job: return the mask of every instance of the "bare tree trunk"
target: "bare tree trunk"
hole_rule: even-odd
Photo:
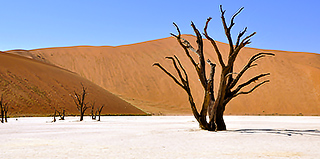
[[[1,122],[4,123],[4,111],[1,103]]]
[[[98,116],[98,120],[96,121],[100,121],[101,120],[100,116],[101,118],[101,112],[99,110]]]
[[[56,109],[54,109],[54,117],[53,122],[56,122]]]
[[[103,104],[99,109],[98,107],[98,120],[96,121],[100,121],[101,113],[102,110],[104,106]]]
[[[0,103],[0,107],[1,111],[0,109],[1,113],[1,122],[4,123],[4,112],[3,103],[4,105],[3,100],[3,93],[1,96]]]
[[[80,109],[80,121],[83,121],[84,111],[82,110],[82,106]]]
[[[8,115],[8,108],[7,104],[3,107],[5,108],[4,113],[5,118],[5,122],[9,122],[7,121]]]
[[[95,101],[91,106],[91,117],[93,121],[94,119],[95,121],[96,117],[94,114],[94,109]]]
[[[2,93],[0,100],[0,107],[1,111],[0,109],[1,113],[1,121],[2,123],[7,122],[7,117],[8,107],[8,103],[4,102],[3,98],[3,94]]]

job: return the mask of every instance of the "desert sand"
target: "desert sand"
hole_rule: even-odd
[[[191,114],[187,96],[184,91],[178,86],[158,68],[151,66],[155,62],[159,62],[170,71],[175,72],[170,62],[163,57],[177,55],[180,59],[187,70],[191,80],[192,92],[199,107],[203,99],[202,95],[203,91],[197,78],[194,69],[181,48],[173,37],[161,39],[128,45],[118,46],[81,46],[67,47],[47,48],[31,50],[14,50],[9,52],[55,65],[76,73],[132,104],[150,113],[159,114]],[[258,66],[249,70],[242,79],[243,82],[258,74],[270,72],[272,76],[264,78],[272,80],[249,95],[242,95],[232,100],[226,108],[226,114],[241,114],[294,115],[320,115],[320,55],[313,53],[295,52],[272,50],[266,50],[250,48],[245,48],[240,53],[236,61],[235,68],[235,72],[239,72],[243,66],[251,56],[259,52],[271,52],[277,55],[274,57],[261,59],[257,62]],[[208,41],[204,39],[204,47],[205,57],[218,64],[216,55],[212,47]],[[218,42],[218,45],[225,58],[228,51],[228,44]],[[195,37],[191,35],[183,35],[195,46]],[[215,78],[216,85],[219,79],[219,73],[220,69],[218,66]]]
[[[143,115],[146,113],[126,102],[95,84],[73,72],[60,68],[56,66],[19,56],[5,53],[0,53],[0,93],[4,93],[4,102],[9,102],[9,116],[34,116],[53,115],[55,107],[59,111],[65,110],[67,115],[75,114],[79,114],[75,104],[72,98],[74,91],[80,93],[82,88],[81,83],[87,88],[88,94],[85,102],[91,102],[88,104],[95,102],[95,109],[103,104],[105,105],[102,111],[102,114],[122,114]],[[90,107],[86,112],[90,114]]]
[[[283,116],[225,116],[228,131],[212,132],[201,130],[193,116],[121,116],[117,117],[103,116],[101,122],[93,121],[87,116],[83,122],[78,122],[79,118],[75,117],[67,117],[65,121],[58,121],[55,123],[51,123],[52,118],[48,117],[15,118],[10,118],[8,124],[1,124],[0,129],[0,137],[1,141],[0,148],[1,158],[30,158],[34,159],[39,158],[191,158],[263,158],[318,158],[320,155],[320,117],[294,116],[295,117]]]

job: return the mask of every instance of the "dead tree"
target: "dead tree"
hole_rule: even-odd
[[[57,113],[60,118],[59,120],[66,120],[64,119],[65,117],[65,111],[66,110],[62,109],[62,113],[59,111],[55,109],[57,108],[53,109],[55,110],[54,113],[54,117],[53,122],[56,122],[56,119]]]
[[[87,92],[87,88],[85,88],[81,83],[82,87],[82,93],[77,93],[75,90],[74,93],[74,98],[73,98],[78,110],[79,110],[80,114],[80,121],[84,120],[83,119],[83,117],[85,112],[88,108],[88,103],[85,103],[85,98],[88,93]]]
[[[95,103],[94,101],[92,105],[91,103],[91,117],[93,121],[94,119],[95,121],[96,117],[97,112],[96,111],[94,115],[94,109]]]
[[[203,42],[202,35],[192,21],[191,26],[196,34],[197,40],[196,39],[197,46],[196,50],[185,38],[184,40],[181,36],[180,30],[177,24],[173,23],[177,30],[178,35],[170,34],[175,37],[194,67],[197,73],[204,90],[204,99],[199,113],[192,95],[188,76],[186,71],[177,56],[169,57],[165,58],[171,60],[180,80],[174,76],[158,63],[154,63],[153,65],[158,67],[165,73],[174,80],[174,82],[184,89],[188,95],[189,101],[193,114],[198,122],[200,127],[205,130],[214,131],[226,130],[226,126],[223,117],[226,105],[234,98],[242,94],[248,94],[252,92],[260,86],[270,81],[268,80],[262,81],[247,91],[241,90],[244,88],[263,77],[270,75],[270,73],[266,73],[258,75],[250,79],[246,82],[239,84],[239,80],[248,69],[258,65],[254,63],[254,62],[261,58],[268,56],[274,56],[274,53],[258,53],[250,58],[247,63],[240,72],[235,73],[233,67],[236,59],[242,48],[251,43],[250,38],[257,33],[254,32],[243,38],[243,37],[247,30],[246,28],[238,34],[235,44],[231,36],[231,30],[235,23],[234,22],[235,17],[243,10],[243,7],[238,10],[231,18],[230,25],[227,25],[224,14],[225,12],[220,4],[221,17],[226,37],[227,37],[229,45],[229,51],[227,61],[224,61],[221,53],[214,39],[209,36],[207,32],[208,25],[212,17],[208,18],[205,25],[203,34],[211,44],[218,58],[219,64],[222,70],[218,87],[218,91],[216,95],[214,93],[214,77],[216,64],[212,63],[208,58],[207,62],[210,67],[210,73],[208,78],[206,74],[206,67],[203,50]],[[189,52],[195,52],[199,59],[197,63]]]
[[[1,122],[4,123],[4,111],[2,101],[0,101],[1,103],[0,102],[1,114]]]
[[[97,108],[96,115],[98,111],[98,120],[96,121],[100,121],[101,113],[102,110],[104,106],[103,104],[100,108]]]
[[[65,120],[65,108],[64,110],[63,108],[61,116],[59,111],[60,120]]]
[[[1,120],[2,123],[7,122],[7,119],[8,115],[7,117],[8,113],[8,103],[4,102],[3,97],[3,93],[1,96],[0,102]]]
[[[59,111],[57,111],[58,114],[60,118],[59,120],[64,120],[65,116],[65,111],[66,110],[62,109],[62,113]]]
[[[56,113],[57,111],[55,107],[54,112],[53,118],[54,116],[53,122],[56,122]]]
[[[4,106],[4,110],[5,122],[9,122],[7,121],[8,115],[8,110],[9,106],[8,108],[8,103],[5,103]]]

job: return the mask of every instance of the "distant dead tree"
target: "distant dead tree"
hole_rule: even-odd
[[[98,111],[98,120],[96,121],[100,121],[101,112],[104,106],[103,104],[101,107],[97,108],[96,115]]]
[[[62,113],[61,115],[59,111],[60,120],[65,120],[65,108],[64,110],[63,108]]]
[[[55,107],[54,109],[54,113],[53,118],[54,116],[53,122],[56,122],[56,114],[57,112]]]
[[[94,109],[95,103],[94,101],[91,105],[91,116],[92,120],[95,120],[95,118],[96,120],[97,110],[94,115]]]
[[[82,83],[81,82],[82,88],[82,92],[80,93],[76,93],[78,92],[74,91],[74,95],[73,99],[76,105],[78,110],[79,110],[80,114],[80,121],[84,120],[83,119],[84,114],[85,112],[88,108],[88,103],[85,103],[85,98],[88,93],[87,92],[87,88],[84,87]]]
[[[55,109],[57,108],[54,108],[54,117],[53,122],[56,122],[56,118],[57,114],[59,115],[60,119],[60,120],[64,120],[65,116],[65,111],[66,110],[62,109],[62,113],[59,111]]]
[[[180,81],[163,67],[158,63],[154,63],[153,65],[158,67],[165,73],[174,80],[174,82],[184,89],[188,95],[192,111],[201,128],[205,130],[216,131],[226,130],[226,126],[223,117],[226,105],[234,98],[242,94],[248,94],[252,92],[257,88],[265,83],[269,82],[269,80],[262,81],[247,91],[242,91],[242,89],[263,77],[270,75],[270,73],[266,73],[258,75],[250,79],[246,82],[238,84],[239,80],[248,69],[258,65],[254,63],[254,62],[261,58],[268,56],[274,56],[274,53],[259,53],[251,57],[247,63],[240,72],[236,73],[233,68],[234,67],[234,63],[241,49],[251,43],[250,38],[257,33],[255,32],[243,38],[243,37],[247,30],[246,28],[238,34],[236,41],[234,44],[231,34],[231,30],[235,23],[234,22],[235,17],[243,10],[243,7],[238,10],[231,18],[230,26],[228,26],[225,19],[225,12],[220,4],[221,17],[226,37],[227,37],[229,45],[229,52],[227,61],[224,61],[221,53],[214,39],[209,36],[207,32],[208,24],[212,18],[210,16],[206,22],[203,35],[210,41],[216,53],[222,70],[218,87],[218,91],[215,98],[214,91],[214,77],[216,64],[212,63],[208,58],[207,62],[210,66],[210,73],[207,78],[205,68],[206,68],[203,50],[203,40],[200,32],[195,26],[193,22],[191,22],[191,26],[196,34],[197,40],[196,39],[197,46],[196,50],[187,40],[182,38],[179,27],[174,23],[173,23],[177,30],[178,35],[172,34],[171,35],[176,38],[194,67],[197,73],[205,93],[200,113],[198,112],[193,96],[192,97],[188,76],[186,71],[177,56],[169,57],[165,58],[171,60],[174,67],[179,77]],[[200,59],[197,63],[188,51],[194,52]]]
[[[60,118],[59,120],[65,120],[65,109],[62,109],[61,113],[60,111],[57,111],[58,114]]]
[[[3,97],[3,93],[1,96],[0,102],[1,120],[2,123],[7,122],[8,114],[8,103],[6,102],[4,102]]]

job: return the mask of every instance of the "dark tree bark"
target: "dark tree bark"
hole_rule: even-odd
[[[62,115],[58,114],[60,115],[60,120],[65,120],[65,109],[62,110]]]
[[[203,39],[201,34],[192,21],[191,24],[197,38],[196,42],[198,46],[196,50],[187,40],[182,38],[179,27],[174,23],[173,23],[177,30],[178,35],[170,34],[175,37],[194,67],[197,73],[205,93],[203,103],[201,107],[201,111],[199,113],[191,93],[188,76],[183,66],[177,56],[169,57],[165,57],[170,60],[171,60],[174,67],[177,72],[179,79],[174,76],[158,63],[154,63],[153,66],[157,66],[170,77],[174,80],[174,82],[185,90],[188,95],[190,105],[194,116],[197,120],[201,128],[210,131],[217,131],[226,130],[226,125],[223,118],[225,108],[229,101],[240,94],[248,94],[250,93],[260,86],[269,81],[267,80],[261,82],[248,91],[242,91],[242,89],[263,77],[270,75],[270,73],[261,74],[254,77],[242,84],[238,84],[239,80],[248,69],[257,65],[252,63],[259,59],[268,56],[274,56],[274,53],[258,53],[252,57],[239,73],[233,72],[234,63],[241,49],[251,43],[250,39],[255,33],[255,32],[243,38],[243,37],[246,32],[247,28],[246,28],[238,34],[236,43],[234,44],[231,35],[231,30],[234,25],[234,18],[243,10],[243,6],[233,15],[229,27],[227,24],[224,16],[225,12],[220,4],[221,18],[225,33],[229,43],[229,51],[227,61],[225,62],[219,49],[215,41],[208,35],[207,30],[211,18],[209,17],[206,22],[203,35],[209,40],[218,57],[219,64],[222,70],[220,75],[220,79],[218,87],[218,91],[216,95],[214,93],[214,77],[216,64],[212,63],[208,58],[207,62],[210,66],[210,73],[208,77],[205,70],[206,68],[203,50]],[[198,56],[198,62],[190,55],[190,51],[196,53]]]
[[[4,102],[3,98],[3,94],[2,93],[0,100],[0,107],[1,111],[0,109],[1,113],[1,121],[2,123],[7,122],[7,117],[8,119],[7,113],[8,115],[8,110],[9,106],[8,108],[8,103]]]
[[[100,121],[101,113],[102,110],[104,106],[103,104],[100,108],[97,108],[98,114],[98,120],[96,121]]]
[[[8,119],[8,108],[9,108],[7,103],[5,103],[4,106],[4,110],[5,122],[8,122],[7,117]]]
[[[0,103],[1,111],[1,122],[4,123],[4,112],[3,108],[2,103]]]
[[[85,103],[85,98],[87,94],[87,88],[85,88],[81,83],[82,87],[82,93],[78,93],[74,91],[74,96],[75,94],[74,98],[73,98],[78,110],[79,110],[80,114],[80,121],[84,120],[83,119],[84,114],[85,112],[88,108],[88,103]]]
[[[54,114],[53,118],[54,116],[53,122],[56,122],[56,115],[57,111],[58,110],[54,109]]]
[[[59,111],[55,110],[58,114],[60,118],[59,120],[65,120],[65,111],[66,110],[62,109],[62,113]],[[56,113],[55,114],[56,116]]]
[[[92,120],[95,120],[96,118],[96,112],[94,115],[94,111],[95,101],[92,105],[91,103],[91,116]]]

